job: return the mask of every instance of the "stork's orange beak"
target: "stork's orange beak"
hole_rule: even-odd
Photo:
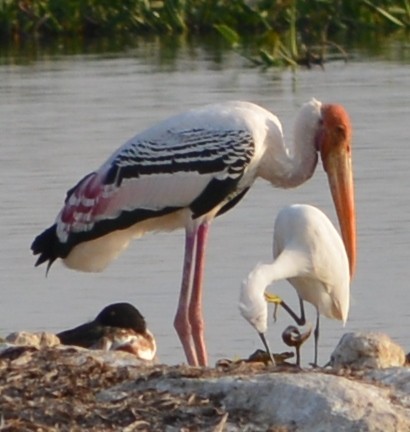
[[[329,183],[339,222],[342,237],[349,260],[350,272],[351,277],[354,275],[356,263],[356,220],[353,176],[351,156],[351,126],[349,116],[343,107],[339,105],[322,105],[322,117],[323,123],[318,141],[319,148],[324,168],[328,176]]]

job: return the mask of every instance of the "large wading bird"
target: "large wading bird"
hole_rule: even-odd
[[[32,244],[32,252],[39,255],[36,266],[48,261],[48,269],[58,257],[70,268],[85,271],[101,271],[126,248],[131,239],[139,237],[149,231],[168,231],[183,227],[186,233],[185,253],[179,302],[174,324],[190,364],[207,365],[207,358],[202,311],[202,292],[205,252],[209,227],[214,218],[230,209],[240,201],[259,176],[277,187],[287,188],[299,186],[312,176],[320,154],[328,179],[353,273],[355,263],[355,213],[351,159],[351,129],[348,115],[342,106],[322,103],[313,99],[302,107],[296,119],[293,144],[285,144],[280,122],[274,114],[253,103],[236,101],[203,106],[172,117],[135,136],[118,149],[99,169],[87,175],[68,191],[64,204],[53,225],[38,236]]]

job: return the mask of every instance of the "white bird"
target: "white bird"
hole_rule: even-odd
[[[320,153],[326,171],[349,257],[352,272],[355,264],[355,212],[350,147],[351,129],[348,115],[341,105],[325,105],[314,99],[302,107],[295,123],[295,137],[293,145],[285,145],[281,124],[277,117],[263,108],[252,103],[236,101],[204,106],[172,117],[135,136],[118,149],[99,169],[87,175],[67,193],[64,205],[54,224],[35,239],[32,245],[33,254],[40,254],[36,266],[48,261],[48,269],[58,257],[70,268],[85,271],[101,271],[126,248],[132,238],[137,238],[149,231],[165,231],[185,227],[186,235],[182,282],[178,307],[174,324],[190,364],[207,365],[207,359],[202,312],[202,287],[206,243],[209,225],[213,219],[236,205],[259,176],[276,186],[286,188],[298,186],[312,176]]]
[[[350,283],[349,262],[345,247],[339,234],[327,216],[317,208],[309,205],[301,205],[295,204],[284,208],[280,211],[275,222],[273,240],[273,252],[274,262],[267,264],[258,264],[243,282],[241,287],[239,308],[242,315],[258,332],[262,338],[267,329],[268,306],[267,301],[282,304],[300,326],[306,324],[303,301],[307,301],[315,307],[317,312],[316,327],[314,332],[315,340],[315,351],[314,364],[317,365],[317,360],[319,329],[319,318],[320,314],[332,319],[340,320],[345,324],[348,316],[350,292]],[[283,279],[287,279],[297,291],[300,300],[301,318],[297,316],[279,297],[270,295],[266,296],[265,291],[270,284]]]

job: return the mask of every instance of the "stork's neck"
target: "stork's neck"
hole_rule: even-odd
[[[313,175],[318,159],[318,154],[316,146],[316,135],[318,130],[320,118],[320,102],[313,100],[302,107],[297,117],[294,128],[294,140],[290,145],[286,143],[282,134],[278,135],[277,131],[268,130],[266,138],[264,151],[259,168],[258,173],[261,177],[269,181],[275,186],[286,188],[295,187],[305,182]]]

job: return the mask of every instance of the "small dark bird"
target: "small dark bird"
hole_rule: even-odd
[[[147,329],[145,319],[135,307],[128,303],[123,302],[112,304],[104,308],[94,320],[69,330],[64,331],[57,334],[62,345],[73,345],[91,349],[118,350],[129,352],[135,355],[142,360],[153,360],[156,353],[156,343],[153,334]]]
[[[312,332],[312,325],[305,333],[301,333],[299,329],[295,326],[290,325],[283,331],[282,335],[282,339],[285,344],[291,347],[295,347],[296,355],[296,365],[300,368],[300,348],[303,343],[309,338]]]

